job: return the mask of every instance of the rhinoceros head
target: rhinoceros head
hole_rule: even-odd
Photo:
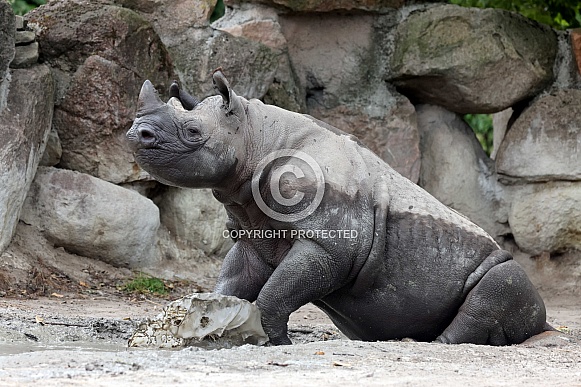
[[[231,89],[223,74],[219,70],[213,74],[214,85],[221,95],[207,98],[201,103],[173,85],[170,91],[171,99],[166,103],[162,103],[150,81],[145,81],[140,92],[136,119],[126,135],[138,164],[158,180],[169,185],[193,188],[213,188],[219,186],[234,170],[237,162],[236,149],[245,148],[240,145],[243,136],[237,130],[244,124],[240,121],[244,115],[240,100]]]

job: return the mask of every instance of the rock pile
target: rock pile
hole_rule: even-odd
[[[2,29],[6,26],[11,30],[2,30],[1,35],[7,39],[0,39],[0,57],[4,63],[0,67],[2,78],[0,85],[0,100],[6,100],[4,108],[0,105],[0,179],[0,251],[4,251],[9,244],[16,230],[22,207],[34,177],[51,129],[54,86],[49,66],[36,64],[38,57],[38,46],[34,40],[34,33],[25,30],[25,23],[21,17],[15,17],[9,5],[3,0],[0,4],[0,18],[3,22]]]
[[[32,66],[38,62],[39,54],[39,47],[38,42],[35,41],[35,33],[27,28],[27,23],[22,16],[15,16],[15,23],[16,30],[15,37],[15,54],[14,58],[10,64],[10,68],[23,68]]]
[[[212,254],[224,255],[231,243],[222,237],[226,213],[208,191],[191,191],[166,187],[152,180],[134,161],[123,138],[134,117],[139,86],[148,78],[164,96],[173,78],[198,99],[213,94],[209,73],[222,66],[238,94],[315,116],[353,134],[406,177],[423,186],[444,203],[467,215],[501,242],[514,240],[520,249],[530,254],[555,254],[581,248],[578,200],[581,195],[581,172],[577,149],[580,141],[581,86],[580,31],[558,32],[509,11],[473,9],[444,4],[419,4],[415,1],[227,0],[225,17],[209,22],[217,0],[180,0],[170,3],[159,0],[64,0],[47,4],[28,14],[20,27],[0,0],[0,63],[0,134],[9,141],[0,143],[0,252],[8,246],[19,219],[38,228],[56,246],[121,266],[136,267],[158,265],[169,260],[183,262]],[[487,156],[459,113],[497,113],[493,159]],[[33,52],[27,62],[14,60],[35,47],[40,48],[39,65]]]
[[[8,87],[10,79],[10,74],[8,70],[10,64],[14,57],[15,47],[14,43],[15,19],[14,15],[11,10],[10,4],[4,1],[0,1],[0,113],[3,111],[6,105],[6,100],[8,92]]]

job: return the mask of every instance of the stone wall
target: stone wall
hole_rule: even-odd
[[[49,243],[77,254],[132,268],[161,267],[169,261],[177,263],[224,255],[231,243],[221,237],[226,214],[208,191],[192,191],[166,187],[154,181],[135,163],[123,139],[134,117],[139,86],[148,78],[164,96],[173,78],[198,99],[213,94],[210,73],[221,66],[238,94],[313,115],[356,136],[399,172],[426,189],[443,202],[468,216],[523,259],[528,271],[535,268],[530,257],[558,257],[567,253],[569,274],[581,279],[581,261],[576,258],[581,247],[581,161],[577,149],[581,143],[581,32],[556,30],[503,10],[463,8],[445,4],[420,4],[416,1],[354,1],[228,0],[225,16],[210,24],[216,0],[142,0],[52,1],[26,15],[27,50],[40,49],[40,56],[21,64],[13,58],[21,45],[5,1],[0,0],[0,35],[9,37],[0,39],[0,132],[9,141],[2,144],[0,206],[0,269],[7,266],[10,241],[18,231],[17,220],[34,227]],[[494,159],[489,158],[460,116],[466,113],[496,113]],[[25,80],[34,79],[44,87],[32,87]],[[32,119],[18,121],[23,112]],[[18,129],[9,133],[7,124]]]

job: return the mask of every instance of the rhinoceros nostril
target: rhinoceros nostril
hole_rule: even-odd
[[[144,144],[150,144],[154,143],[156,139],[154,131],[148,128],[140,128],[137,130],[140,142]]]

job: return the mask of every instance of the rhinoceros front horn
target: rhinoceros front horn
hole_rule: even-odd
[[[164,104],[159,97],[152,83],[147,79],[143,84],[139,95],[138,104],[138,114],[142,115],[146,113],[156,109],[164,105]]]

